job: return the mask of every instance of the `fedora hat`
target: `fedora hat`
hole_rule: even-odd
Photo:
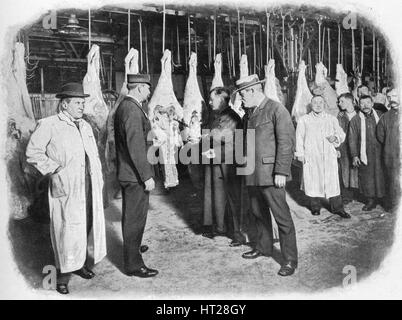
[[[56,94],[56,98],[76,97],[77,97],[83,98],[91,96],[89,94],[85,94],[83,88],[82,84],[78,83],[74,83],[72,82],[63,85],[60,92]]]
[[[255,74],[238,79],[235,84],[236,85],[236,89],[233,93],[233,94],[250,87],[255,85],[263,83],[266,81],[265,79],[261,80],[259,80],[258,76]]]
[[[130,84],[141,83],[145,83],[151,86],[151,78],[149,74],[127,74],[127,83]]]

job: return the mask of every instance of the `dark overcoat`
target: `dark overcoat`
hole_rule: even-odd
[[[370,114],[365,116],[366,132],[366,143],[367,165],[361,164],[358,169],[359,173],[359,188],[363,195],[367,197],[374,198],[374,197],[381,198],[384,196],[385,191],[383,165],[382,166],[381,151],[382,147],[376,137],[376,124],[373,112]],[[348,141],[351,157],[360,157],[361,135],[361,120],[358,113],[357,115],[353,117],[349,124]],[[382,115],[377,111],[379,117]]]
[[[349,148],[348,143],[348,130],[350,121],[346,111],[342,111],[338,113],[337,117],[340,127],[342,128],[346,135],[345,141],[340,145],[338,149],[341,155],[339,161],[341,173],[342,180],[344,187],[349,188],[358,188],[358,170],[352,166],[352,159]]]

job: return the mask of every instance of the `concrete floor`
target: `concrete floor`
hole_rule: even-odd
[[[149,214],[143,242],[151,248],[144,255],[145,262],[149,267],[158,269],[160,273],[156,278],[142,279],[123,275],[122,267],[121,200],[111,200],[109,207],[105,210],[106,220],[108,256],[93,268],[97,276],[89,281],[73,276],[70,285],[70,298],[165,298],[218,297],[222,298],[251,297],[265,297],[273,293],[288,292],[310,293],[341,286],[345,276],[342,272],[346,264],[356,267],[358,282],[367,277],[379,267],[393,241],[393,232],[396,218],[394,214],[385,213],[381,206],[370,212],[361,211],[363,204],[355,201],[347,205],[346,209],[352,214],[352,219],[347,220],[331,214],[324,208],[320,216],[314,217],[304,205],[305,199],[296,182],[290,183],[287,188],[289,204],[296,228],[299,254],[299,267],[293,276],[284,278],[277,275],[280,260],[279,245],[275,245],[278,250],[273,258],[262,257],[255,260],[246,260],[241,258],[241,254],[250,248],[243,246],[234,248],[228,247],[230,240],[224,237],[218,237],[212,240],[200,236],[201,206],[201,195],[192,185],[189,178],[183,178],[179,186],[168,193],[155,191],[151,196]],[[48,225],[34,222],[29,218],[22,221],[11,221],[9,233],[18,267],[28,283],[40,293],[55,297],[59,294],[54,291],[47,291],[42,288],[42,267],[53,262],[49,236]]]

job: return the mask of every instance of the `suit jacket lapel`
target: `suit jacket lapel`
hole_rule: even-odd
[[[148,119],[148,115],[145,112],[140,104],[133,98],[129,96],[126,96],[126,99],[128,99],[133,102],[134,102],[135,105],[140,109],[147,119]]]

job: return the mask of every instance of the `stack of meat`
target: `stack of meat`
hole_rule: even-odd
[[[138,50],[131,48],[129,52],[125,58],[125,72],[124,81],[118,98],[115,103],[113,107],[110,111],[107,120],[107,133],[106,156],[106,164],[109,172],[115,171],[115,164],[114,166],[116,156],[115,151],[114,128],[114,115],[116,110],[120,103],[128,93],[127,84],[127,74],[139,74],[138,59]]]
[[[299,64],[297,86],[295,99],[291,114],[294,121],[297,123],[300,118],[304,115],[310,111],[310,106],[312,95],[308,87],[305,73],[306,71],[306,66],[303,60]]]
[[[185,87],[184,96],[183,109],[184,123],[188,125],[188,128],[183,129],[188,133],[186,135],[189,142],[196,143],[201,139],[201,129],[202,113],[204,102],[203,98],[200,91],[197,79],[197,56],[195,53],[191,53],[189,64],[189,74],[187,82]]]
[[[165,181],[164,182],[165,188],[169,188],[178,185],[178,173],[176,167],[175,153],[177,148],[182,145],[182,140],[179,131],[179,123],[183,118],[183,110],[176,98],[173,88],[171,70],[171,52],[165,49],[161,62],[161,74],[157,85],[148,106],[149,111],[148,115],[151,122],[154,137],[153,141],[155,146],[159,146],[159,157],[163,164]]]
[[[33,171],[30,171],[26,163],[25,150],[30,136],[36,125],[32,109],[31,101],[28,92],[26,82],[25,47],[23,43],[17,42],[7,56],[6,67],[3,71],[6,80],[5,83],[7,96],[8,118],[8,129],[6,141],[5,158],[7,165],[7,173],[8,187],[10,192],[9,197],[9,204],[11,217],[15,219],[22,219],[27,217],[28,208],[34,199],[35,180],[38,180]]]

